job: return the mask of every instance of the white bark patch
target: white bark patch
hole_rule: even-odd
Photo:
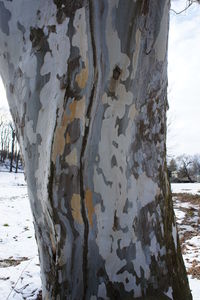
[[[131,79],[135,79],[136,71],[138,67],[138,61],[140,48],[141,38],[141,31],[139,29],[136,31],[135,42],[135,50],[133,56],[132,62],[133,68],[131,75]]]
[[[78,162],[77,155],[77,150],[75,147],[70,153],[70,154],[66,156],[65,160],[69,165],[70,166],[74,166],[72,165],[76,166]]]
[[[134,103],[133,105],[131,105],[128,116],[131,121],[134,121],[135,118],[138,114],[138,112]]]
[[[174,299],[173,296],[172,292],[173,293],[172,287],[169,287],[168,291],[163,293],[170,298],[172,300]]]
[[[88,45],[86,21],[85,10],[85,8],[83,7],[77,10],[76,11],[73,24],[76,30],[76,32],[73,37],[72,41],[72,45],[78,47],[81,57],[84,62],[86,62],[87,58]]]
[[[126,105],[130,105],[132,103],[133,99],[133,95],[131,92],[127,91],[126,92],[126,88],[123,84],[119,84],[116,88],[115,94],[117,98],[117,100],[113,99],[114,98],[108,97],[105,93],[102,98],[102,102],[105,104],[109,104],[109,108],[106,110],[105,114],[105,118],[108,119],[116,119],[118,116],[120,119],[124,117],[125,111],[125,109]]]
[[[139,283],[137,286],[136,279],[135,277],[134,279],[134,297],[140,297],[142,293],[141,289],[141,285]]]
[[[123,282],[124,286],[126,287],[126,291],[129,292],[133,290],[133,286],[134,288],[134,292],[135,290],[135,285],[136,287],[135,281],[135,277],[127,271],[124,271],[123,274],[119,274],[117,280],[119,282]],[[141,292],[141,289],[140,290]]]
[[[55,224],[55,230],[57,238],[58,243],[59,242],[61,238],[61,228],[60,224]]]
[[[159,252],[160,248],[160,245],[159,245],[157,240],[155,236],[155,234],[151,239],[150,250],[152,254],[153,255],[154,255],[157,260],[158,256],[158,255],[160,251]]]
[[[27,122],[26,125],[26,133],[29,140],[30,144],[36,144],[37,139],[36,138],[36,134],[33,130],[33,121],[31,120]]]
[[[144,271],[145,275],[146,276],[144,277],[148,279],[150,276],[150,270],[147,262],[146,259],[144,251],[142,248],[141,243],[139,240],[136,244],[136,258],[133,263],[134,267],[135,270],[139,278],[141,276],[141,272],[140,268],[141,266]]]
[[[176,251],[177,249],[177,230],[176,226],[172,224],[172,234],[175,246]]]
[[[69,57],[70,51],[70,43],[67,34],[69,19],[70,18],[66,18],[64,22],[61,24],[57,24],[56,27],[56,32],[51,32],[49,35],[48,41],[51,52],[47,52],[45,56],[44,63],[41,69],[41,75],[44,75],[49,73],[50,72],[54,76],[58,74],[61,76],[66,73],[67,69],[67,61]],[[66,55],[64,58],[64,54]],[[63,59],[60,58],[62,57]]]
[[[107,294],[106,287],[104,282],[102,282],[98,287],[98,294],[97,294],[99,298],[101,298],[106,300],[110,299],[107,297]]]
[[[136,182],[136,189],[138,192],[138,198],[141,199],[142,199],[141,206],[142,207],[143,207],[155,200],[156,195],[159,195],[160,190],[158,186],[151,178],[147,177],[145,173],[142,173]]]

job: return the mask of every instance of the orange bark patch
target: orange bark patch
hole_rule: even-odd
[[[78,75],[77,73],[76,80],[76,81],[81,89],[85,88],[88,78],[88,61],[86,61],[86,67],[82,69],[80,73]]]
[[[86,205],[88,213],[88,217],[90,225],[91,226],[93,225],[93,221],[92,219],[94,211],[94,208],[92,200],[92,192],[88,189],[87,191],[86,189],[85,197]]]
[[[81,199],[79,194],[73,194],[71,201],[71,204],[72,214],[75,221],[80,224],[84,224],[83,223],[81,212]]]
[[[70,137],[69,133],[67,133],[66,138],[66,142],[67,144],[70,143]]]
[[[55,163],[56,157],[58,155],[62,155],[64,151],[64,148],[66,143],[64,135],[65,133],[68,122],[68,117],[65,112],[61,124],[61,126],[56,128],[55,137],[53,147],[52,159]]]
[[[69,120],[72,121],[76,118],[84,120],[85,108],[85,97],[82,98],[82,99],[78,101],[74,100],[69,106],[69,108],[71,112],[70,117],[69,115]]]
[[[66,139],[64,135],[66,131],[67,127],[67,125],[75,119],[81,119],[84,124],[85,120],[85,97],[83,97],[80,101],[74,100],[69,106],[70,111],[70,115],[67,115],[67,113],[64,113],[60,126],[56,128],[55,135],[55,137],[53,147],[52,158],[53,162],[55,162],[57,155],[62,155],[64,151],[65,144],[70,143],[70,137],[68,133],[66,137]]]

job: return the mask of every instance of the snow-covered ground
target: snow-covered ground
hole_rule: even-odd
[[[178,227],[179,233],[179,237],[184,260],[188,275],[190,287],[192,291],[193,300],[200,300],[200,183],[175,183],[171,184],[171,188],[174,195],[174,207],[176,218],[176,222]]]
[[[0,300],[21,300],[26,299],[30,300],[37,299],[38,294],[41,289],[40,272],[37,248],[34,236],[34,231],[28,197],[26,184],[24,180],[24,175],[5,172],[5,169],[0,168],[0,260]],[[187,196],[180,200],[180,193],[200,194],[200,183],[198,184],[172,184],[172,191],[177,194],[174,198],[174,206],[181,243],[183,255],[187,270],[189,274],[189,281],[193,296],[193,300],[200,300],[200,211],[198,199],[187,200]]]
[[[36,242],[34,235],[34,231],[28,197],[26,184],[24,180],[24,173],[17,174],[5,172],[0,172],[0,300],[8,300],[37,299],[37,295],[41,289],[40,272]]]
[[[200,183],[172,183],[171,186],[172,192],[175,193],[185,193],[196,194],[200,195]]]

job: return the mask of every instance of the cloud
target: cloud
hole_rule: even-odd
[[[200,82],[200,61],[199,57],[200,49],[200,28],[199,23],[200,5],[194,5],[181,15],[177,15],[171,12],[169,39],[168,76],[169,74],[169,96],[168,94],[170,108],[169,112],[169,116],[174,116],[174,120],[171,125],[171,130],[168,137],[168,146],[175,155],[185,153],[192,154],[200,152],[200,132],[199,128],[200,98],[199,86]],[[176,11],[182,10],[185,6],[185,1],[180,0],[178,1],[172,1],[173,7]],[[171,147],[172,140],[171,135],[171,131],[175,137],[176,135],[176,146]]]

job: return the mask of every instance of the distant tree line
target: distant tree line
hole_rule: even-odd
[[[168,161],[168,171],[171,183],[172,182],[200,182],[200,154],[192,155],[188,155],[184,154],[177,157],[173,158]]]
[[[22,160],[19,147],[16,136],[16,132],[15,127],[12,121],[7,119],[5,116],[0,116],[0,162],[3,166],[4,164],[10,172],[14,172],[13,171],[17,173],[21,168],[22,170]]]

